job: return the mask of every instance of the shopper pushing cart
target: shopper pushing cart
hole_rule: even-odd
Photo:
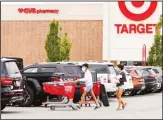
[[[84,91],[81,97],[81,102],[80,100],[79,104],[81,107],[84,102],[86,96],[88,92],[90,93],[93,98],[95,102],[96,106],[94,109],[96,109],[100,108],[100,105],[99,105],[97,100],[93,91],[93,82],[91,73],[89,69],[88,68],[88,64],[86,63],[82,65],[82,70],[84,73],[84,78],[79,79],[73,82],[75,82],[75,83],[83,81],[84,83],[85,81],[85,86],[86,86]]]

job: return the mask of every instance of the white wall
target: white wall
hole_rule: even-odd
[[[103,33],[105,37],[104,36],[104,41],[103,46],[104,44],[103,53],[103,59],[113,60],[126,61],[141,61],[142,59],[142,48],[143,44],[146,44],[147,48],[147,52],[152,44],[154,35],[155,34],[117,34],[116,27],[115,28],[114,24],[135,24],[144,23],[149,24],[153,23],[153,24],[157,23],[158,20],[160,15],[162,14],[162,4],[163,3],[159,2],[156,10],[151,17],[143,21],[139,22],[132,21],[127,18],[123,15],[119,9],[118,4],[117,2],[110,2],[108,3],[107,3],[109,7],[109,9],[108,9],[104,7],[105,10],[103,18],[104,22],[103,27],[104,25],[104,33]],[[129,9],[133,12],[142,12],[148,8],[148,4],[145,3],[145,4],[144,8],[140,10],[132,8],[132,6],[129,1],[127,4],[128,9]],[[109,19],[104,17],[108,16],[107,15],[108,13]],[[107,37],[106,34],[109,34]],[[107,46],[105,45],[106,43],[107,45]],[[110,51],[107,50],[109,49]]]
[[[25,3],[21,2],[9,3],[2,2],[1,9],[1,20],[51,20],[55,18],[57,20],[102,20],[103,10],[103,3],[99,2],[99,3],[84,3],[77,2],[73,3],[71,2],[67,3],[63,2],[51,2],[53,3],[47,2],[37,2]],[[23,14],[18,12],[18,8],[27,8],[46,9],[59,9],[59,14],[51,14],[53,13],[45,14]]]

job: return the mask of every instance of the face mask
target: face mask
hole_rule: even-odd
[[[121,72],[122,71],[119,67],[119,71]]]
[[[86,68],[84,67],[82,67],[82,71],[85,72],[86,70]]]
[[[121,71],[120,68],[117,68],[117,71],[120,72]]]

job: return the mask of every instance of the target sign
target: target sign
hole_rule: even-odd
[[[133,8],[134,6],[136,10],[137,8],[137,12],[138,11],[143,8],[144,5],[145,7],[145,4],[149,4],[149,6],[144,12],[140,13],[135,13],[128,9],[127,5],[125,4],[128,2],[120,1],[119,0],[118,5],[120,10],[124,16],[131,20],[136,21],[141,21],[146,19],[150,17],[155,11],[157,7],[157,1],[148,2],[140,1],[135,1],[129,2],[127,3],[132,4]]]
[[[123,15],[127,18],[133,21],[140,22],[138,21],[142,21],[150,17],[155,11],[157,7],[158,2],[156,1],[149,2],[139,1],[133,1],[129,2],[119,1],[118,4],[120,10]],[[141,23],[136,24],[134,23],[128,24],[124,24],[120,23],[122,24],[114,24],[116,28],[117,33],[120,34],[153,34],[155,32],[156,28],[156,24],[150,23],[145,23],[147,24]]]

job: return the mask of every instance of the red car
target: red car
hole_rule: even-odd
[[[129,75],[131,75],[134,86],[134,94],[138,94],[136,93],[140,94],[144,92],[143,91],[145,90],[145,84],[144,80],[137,72],[136,68],[129,68],[131,69],[126,69],[127,72],[131,74]]]

